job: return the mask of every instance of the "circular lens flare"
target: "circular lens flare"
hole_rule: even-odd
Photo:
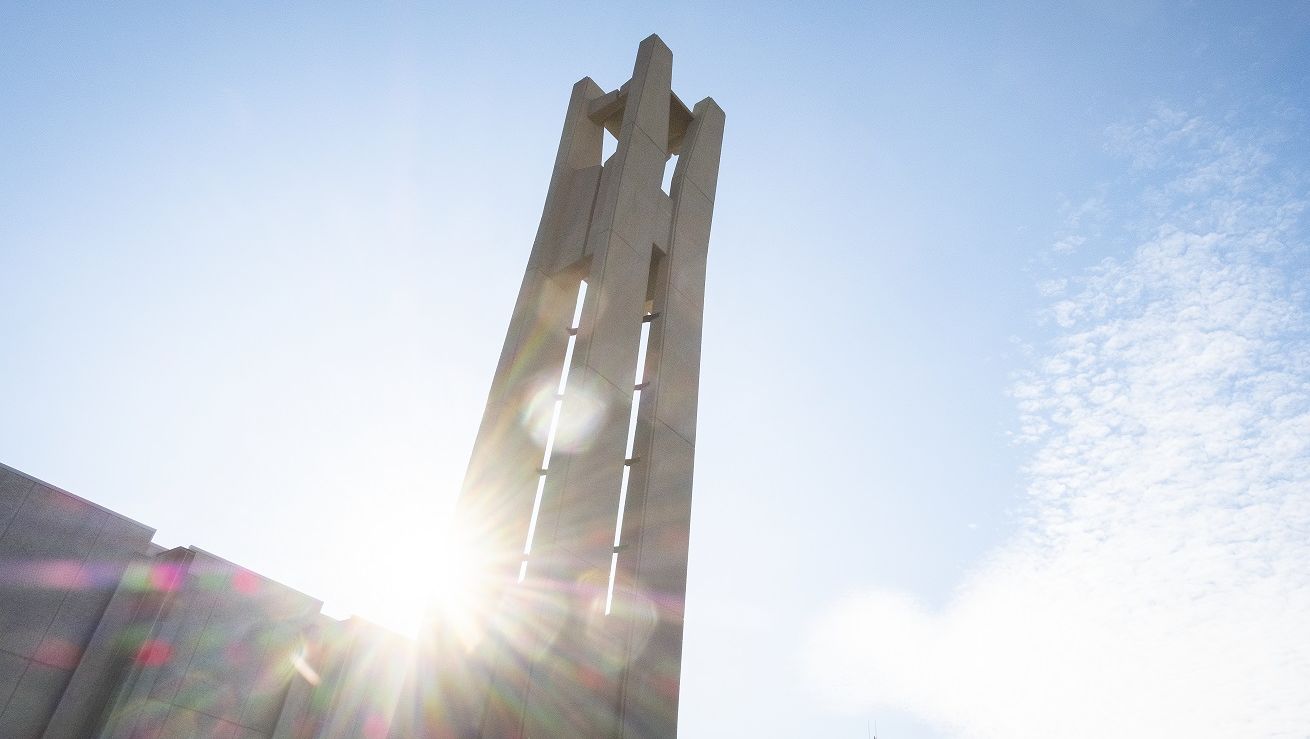
[[[520,420],[523,427],[543,449],[552,448],[554,452],[573,453],[584,451],[594,438],[594,432],[605,414],[606,403],[577,383],[570,386],[563,399],[555,393],[557,388],[552,382],[543,382],[524,405]]]

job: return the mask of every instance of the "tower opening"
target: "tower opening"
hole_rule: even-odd
[[[614,134],[607,127],[601,126],[604,130],[602,144],[602,151],[601,160],[602,164],[607,164],[611,156],[617,151],[618,141]]]
[[[676,167],[679,155],[675,153],[669,156],[665,164],[661,188],[663,192],[667,195],[671,194],[671,183]]]
[[[547,478],[563,407],[564,396],[577,342],[577,333],[580,326],[588,285],[587,280],[581,280],[579,286],[569,327],[565,353],[553,405],[541,462],[538,472],[538,478],[523,551],[523,555],[518,574],[518,582],[522,583],[526,578],[528,563],[534,540]]]

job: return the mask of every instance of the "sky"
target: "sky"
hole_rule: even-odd
[[[1310,309],[1305,208],[1309,197],[1310,6],[1303,3],[828,4],[722,3],[3,5],[0,20],[0,461],[157,528],[160,544],[199,546],[325,600],[325,611],[412,631],[463,473],[543,201],[570,85],[587,75],[609,90],[627,80],[639,40],[658,32],[675,54],[674,87],[684,101],[713,96],[728,114],[708,272],[680,725],[684,737],[866,737],[874,720],[883,739],[1085,736],[1303,737],[1310,728]]]

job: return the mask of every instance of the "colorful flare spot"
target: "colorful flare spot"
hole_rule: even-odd
[[[135,591],[142,591],[151,588],[151,575],[153,568],[147,565],[141,564],[135,564],[128,567],[123,574],[122,579],[123,586],[128,589]]]
[[[291,656],[291,663],[296,672],[312,685],[318,685],[321,679],[319,675],[308,662],[303,654],[298,653]]]
[[[78,561],[64,560],[52,560],[37,563],[33,579],[46,588],[62,590],[78,589],[87,583],[81,571],[81,565]]]
[[[180,579],[180,568],[173,564],[160,564],[151,568],[148,577],[149,587],[154,590],[168,592],[176,590]]]
[[[364,737],[367,739],[386,739],[390,728],[388,720],[375,713],[370,713],[364,721],[363,730]]]
[[[225,573],[211,570],[199,573],[198,578],[199,588],[209,591],[226,591],[229,585],[230,579]]]
[[[579,666],[577,677],[578,682],[585,687],[592,690],[598,690],[605,685],[605,676],[597,670],[587,666]]]
[[[229,664],[240,664],[250,661],[252,656],[251,651],[248,645],[241,642],[230,644],[225,651],[225,658]]]
[[[76,667],[81,656],[81,649],[76,645],[66,640],[52,637],[44,639],[38,647],[34,656],[37,661],[47,665],[71,670]]]
[[[520,424],[544,450],[549,437],[554,452],[577,453],[586,450],[594,440],[594,432],[605,416],[608,406],[604,399],[586,391],[585,387],[576,385],[569,388],[563,412],[556,416],[555,411],[557,384],[553,381],[543,381],[524,405],[520,417]]]
[[[260,584],[257,576],[249,571],[239,570],[233,574],[231,582],[232,589],[236,592],[249,595],[256,593],[259,589]]]
[[[142,644],[137,653],[136,658],[136,663],[146,666],[159,666],[168,662],[171,658],[173,651],[172,645],[159,640],[148,640]]]

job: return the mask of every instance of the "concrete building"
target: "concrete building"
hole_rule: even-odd
[[[307,739],[319,737],[385,737],[395,722],[404,682],[412,678],[412,643],[358,619],[339,621],[319,614],[321,602],[194,547],[166,549],[150,543],[155,530],[0,464],[0,737],[7,739],[70,739],[86,737],[269,739]]]
[[[706,261],[724,122],[724,112],[708,97],[689,109],[671,90],[672,53],[656,35],[641,42],[631,80],[608,92],[584,77],[572,89],[544,211],[502,352],[457,511],[460,530],[476,532],[485,557],[487,632],[463,663],[457,658],[468,646],[447,638],[435,663],[465,665],[440,677],[426,704],[450,708],[429,723],[447,736],[673,736],[676,732]],[[617,138],[615,153],[602,162],[605,136]]]
[[[724,121],[723,113],[709,97],[689,109],[671,90],[672,55],[658,36],[642,41],[631,80],[608,93],[587,78],[574,86],[542,216],[456,512],[460,531],[475,544],[477,597],[464,622],[440,621],[416,644],[356,619],[341,622],[319,614],[320,602],[195,547],[165,549],[152,543],[152,529],[0,464],[0,736],[6,739],[98,737],[220,737],[234,739],[311,739],[319,737],[664,737],[676,734],[706,256]],[[602,162],[606,135],[616,138],[615,152]]]

